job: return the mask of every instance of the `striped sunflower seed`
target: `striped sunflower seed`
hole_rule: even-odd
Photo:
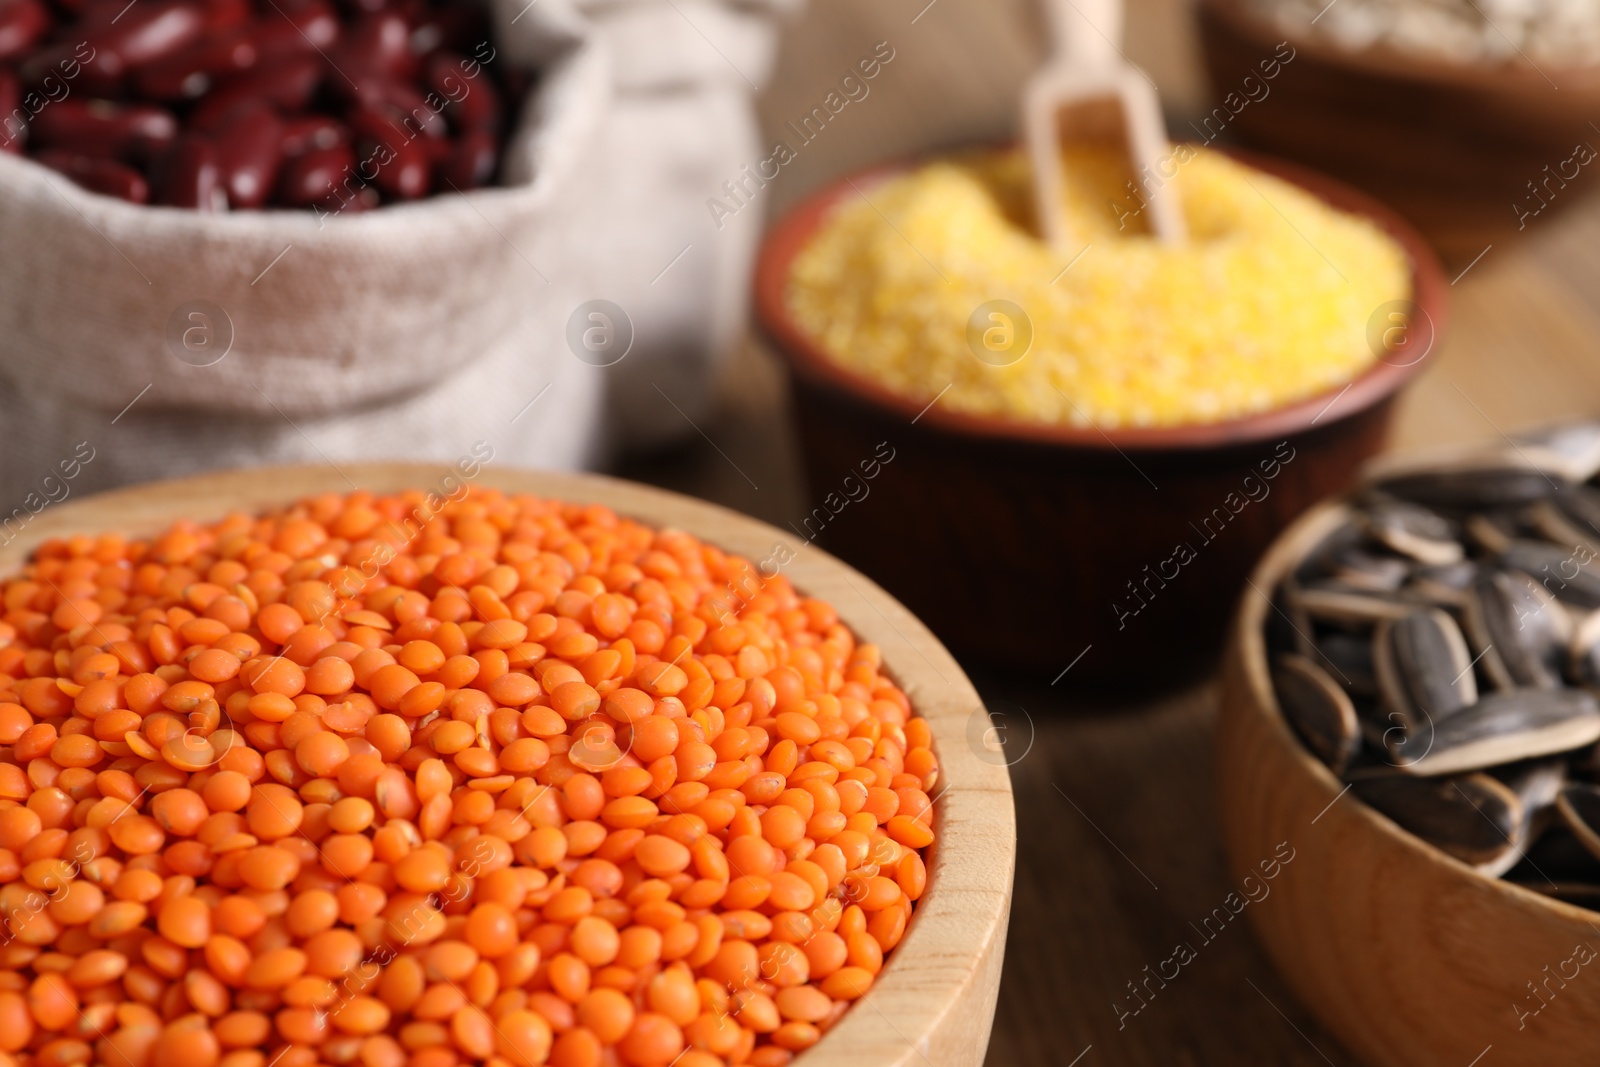
[[[1336,580],[1348,587],[1383,594],[1397,592],[1411,576],[1413,564],[1405,559],[1375,553],[1356,547],[1348,547],[1336,554],[1332,561],[1332,574]]]
[[[1468,591],[1464,612],[1465,629],[1488,677],[1501,689],[1530,688],[1552,689],[1561,686],[1573,627],[1569,616],[1554,598],[1524,574],[1486,569],[1479,574]]]
[[[1404,749],[1390,744],[1398,766],[1412,774],[1427,777],[1451,775],[1499,766],[1510,762],[1572,752],[1600,740],[1600,706],[1588,691],[1521,689],[1490,693],[1471,706],[1432,723],[1425,734],[1416,730],[1407,736]]]
[[[1592,554],[1600,551],[1600,491],[1585,485],[1568,487],[1529,508],[1529,517],[1538,532],[1554,543],[1587,547]]]
[[[1274,687],[1284,714],[1310,750],[1337,775],[1341,773],[1359,747],[1361,738],[1356,712],[1350,698],[1340,684],[1309,658],[1298,655],[1282,656],[1273,675]]]
[[[1312,585],[1299,586],[1293,593],[1296,608],[1314,621],[1347,628],[1367,629],[1382,621],[1401,618],[1415,611],[1419,605],[1397,595],[1378,594],[1329,580],[1324,580]]]
[[[1418,567],[1413,573],[1411,580],[1404,588],[1403,592],[1423,602],[1451,610],[1456,610],[1464,607],[1468,590],[1479,569],[1475,562],[1464,560],[1446,565]]]
[[[1373,643],[1369,637],[1336,630],[1331,630],[1314,636],[1310,658],[1336,679],[1353,696],[1375,697],[1378,692],[1373,657]]]
[[[1364,514],[1366,529],[1373,538],[1392,550],[1423,564],[1440,565],[1458,562],[1465,556],[1458,524],[1424,507],[1403,502],[1376,505]]]
[[[1523,848],[1527,824],[1522,802],[1513,789],[1487,774],[1471,774],[1434,779],[1414,779],[1399,775],[1377,776],[1356,780],[1350,788],[1358,797],[1403,828],[1451,855],[1475,867],[1496,867],[1510,859],[1513,864]]]
[[[1485,511],[1511,507],[1522,507],[1544,498],[1567,484],[1566,480],[1523,465],[1513,464],[1422,472],[1395,476],[1380,482],[1375,488],[1381,492],[1426,507],[1453,512]]]
[[[1374,634],[1374,663],[1380,699],[1385,711],[1403,728],[1406,738],[1445,720],[1479,699],[1471,656],[1459,626],[1449,614],[1436,608],[1413,610],[1399,618],[1384,618]]]
[[[1589,562],[1594,556],[1581,546],[1563,547],[1551,543],[1527,540],[1516,540],[1498,554],[1501,566],[1525,573],[1557,599],[1585,611],[1592,611],[1600,607],[1600,573]]]

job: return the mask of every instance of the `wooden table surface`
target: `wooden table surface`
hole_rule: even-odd
[[[1137,1016],[1117,1023],[1126,983],[1166,956],[1229,891],[1216,821],[1211,740],[1216,698],[1210,682],[1161,699],[1117,706],[973,671],[985,700],[1014,733],[1032,731],[1032,748],[1013,767],[1021,847],[1010,940],[988,1063],[1021,1067],[1248,1064],[1339,1065],[1354,1063],[1282,986],[1244,922],[1228,928]],[[769,187],[769,214],[843,170],[930,147],[1011,134],[1018,86],[1042,53],[1036,9],[1021,0],[814,0],[788,29],[776,77],[764,90],[761,118],[774,137],[785,121],[810,111],[857,58],[887,40],[896,52],[865,100],[851,106]],[[1600,409],[1600,201],[1530,226],[1517,241],[1489,248],[1454,284],[1454,318],[1430,370],[1400,403],[1392,448],[1491,439],[1516,428]],[[781,526],[808,512],[784,385],[771,357],[753,345],[728,375],[718,415],[682,451],[626,466],[623,473],[728,504]],[[1182,0],[1128,0],[1127,53],[1159,82],[1172,124],[1212,106],[1197,60],[1189,12]]]

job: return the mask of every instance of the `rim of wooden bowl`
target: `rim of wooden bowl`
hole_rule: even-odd
[[[1448,288],[1438,256],[1420,234],[1392,210],[1358,190],[1306,168],[1246,151],[1229,150],[1227,154],[1250,166],[1298,186],[1332,206],[1375,223],[1401,245],[1412,266],[1412,300],[1433,324],[1433,342],[1422,356],[1404,366],[1378,360],[1349,382],[1278,408],[1220,422],[1153,428],[1111,428],[1079,427],[952,411],[893,391],[868,376],[840,364],[802,330],[789,311],[785,294],[791,265],[840,202],[858,196],[928,160],[950,154],[945,151],[873,166],[835,180],[804,198],[770,229],[758,254],[754,286],[755,309],[760,326],[795,373],[814,384],[892,414],[964,436],[1109,451],[1200,450],[1275,440],[1309,430],[1336,400],[1340,411],[1330,424],[1354,416],[1388,399],[1428,366],[1447,322]]]
[[[1536,66],[1520,56],[1498,66],[1431,58],[1381,44],[1359,49],[1348,47],[1317,33],[1292,32],[1247,7],[1242,0],[1199,0],[1201,8],[1231,24],[1238,33],[1264,44],[1283,40],[1312,58],[1358,71],[1412,82],[1448,85],[1465,89],[1551,92],[1553,80],[1563,79],[1563,86],[1585,92],[1600,92],[1600,64],[1559,67],[1551,65]]]
[[[1317,784],[1330,807],[1349,788],[1324,764],[1311,755],[1285,719],[1272,686],[1264,633],[1270,595],[1275,592],[1281,580],[1327,535],[1351,514],[1350,506],[1343,498],[1319,504],[1298,519],[1276,540],[1254,569],[1252,584],[1241,597],[1234,636],[1250,697],[1247,713],[1266,720],[1275,739],[1292,753],[1291,759],[1306,777]],[[1479,884],[1509,906],[1536,909],[1567,921],[1595,924],[1597,913],[1499,878],[1492,878],[1420,839],[1356,797],[1351,797],[1357,816],[1369,830],[1401,846],[1416,862],[1430,865]]]
[[[814,546],[803,546],[782,572],[802,591],[827,599],[858,638],[880,645],[887,668],[932,728],[944,788],[936,793],[939,839],[930,858],[928,887],[903,940],[889,955],[877,982],[799,1061],[807,1067],[910,1067],[925,1059],[917,1040],[950,1025],[978,994],[986,955],[1003,953],[1017,840],[1007,767],[979,759],[967,737],[980,698],[955,659],[919,620],[871,580]],[[438,487],[445,476],[510,492],[606,506],[656,527],[674,527],[752,560],[764,559],[776,543],[793,544],[791,535],[734,511],[667,491],[601,476],[484,467],[476,479],[464,479],[450,466],[419,463],[364,463],[360,464],[255,468],[139,485],[50,505],[0,550],[0,576],[12,575],[35,547],[46,538],[117,531],[133,536],[154,534],[176,519],[213,520],[230,511],[258,512],[322,493],[346,493],[356,486],[379,493]]]

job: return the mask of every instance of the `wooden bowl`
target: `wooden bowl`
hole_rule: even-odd
[[[836,362],[791,319],[784,296],[791,263],[836,205],[911,167],[903,162],[853,175],[807,198],[770,231],[757,261],[755,303],[760,326],[788,367],[798,412],[812,512],[799,529],[873,576],[965,655],[1054,677],[1073,662],[1072,681],[1115,681],[1120,685],[1173,681],[1214,664],[1234,596],[1260,553],[1286,524],[1308,506],[1353,484],[1358,466],[1383,444],[1393,398],[1427,363],[1426,355],[1404,366],[1379,361],[1343,388],[1250,417],[1178,428],[1099,430],[965,414],[902,396]],[[1438,332],[1445,324],[1447,287],[1436,258],[1421,237],[1387,209],[1343,185],[1291,166],[1245,157],[1246,162],[1304,187],[1335,206],[1372,219],[1403,245],[1413,264],[1413,298]],[[860,463],[881,456],[880,441],[894,451],[860,502],[835,507],[845,476],[861,474]],[[1289,455],[1261,498],[1233,512],[1246,477]],[[1180,541],[1192,545],[1196,557],[1180,567],[1167,565]]]
[[[859,639],[880,645],[886,667],[930,725],[944,781],[935,808],[939,838],[929,865],[929,883],[903,941],[896,947],[871,992],[797,1062],[809,1067],[979,1067],[984,1061],[998,990],[1012,886],[1016,836],[1009,777],[1004,762],[984,749],[981,699],[953,658],[914,616],[867,578],[815,548],[807,548],[782,569],[799,590],[828,600]],[[114,530],[131,535],[151,535],[179,517],[211,521],[232,510],[255,512],[315,494],[348,492],[353,484],[378,493],[437,486],[446,470],[422,464],[348,464],[337,470],[330,467],[281,467],[227,472],[127,488],[48,507],[0,551],[0,574],[12,573],[44,538]],[[476,482],[489,487],[605,506],[655,526],[680,528],[718,546],[754,560],[767,558],[775,542],[794,540],[791,535],[726,509],[661,490],[602,477],[484,468]]]
[[[1553,181],[1544,210],[1526,183],[1542,181],[1583,142],[1595,143],[1591,121],[1600,109],[1600,68],[1541,69],[1520,61],[1493,68],[1431,60],[1381,47],[1354,52],[1315,34],[1287,38],[1294,52],[1261,99],[1199,131],[1202,138],[1223,132],[1243,143],[1331,174],[1390,204],[1423,232],[1455,270],[1466,265],[1489,245],[1524,232],[1513,204],[1538,213],[1524,222],[1530,230],[1578,202],[1589,186],[1582,181],[1586,166],[1563,188]],[[1200,0],[1199,23],[1205,62],[1219,107],[1230,91],[1242,96],[1245,75],[1260,77],[1259,62],[1271,58],[1286,33],[1236,0]]]
[[[1271,608],[1264,595],[1244,593],[1224,662],[1217,750],[1222,819],[1231,869],[1239,883],[1285,842],[1294,852],[1262,900],[1246,908],[1269,955],[1308,1009],[1359,1058],[1378,1067],[1466,1067],[1474,1063],[1562,1067],[1593,1064],[1600,1027],[1600,983],[1569,979],[1575,946],[1600,944],[1600,915],[1484,875],[1415,838],[1352,796],[1325,766],[1310,756],[1280,715],[1270,680],[1262,627]],[[1251,581],[1265,595],[1344,515],[1343,505],[1330,503],[1304,516],[1273,546],[1255,570]],[[1518,1007],[1529,1014],[1540,1006],[1527,983],[1538,985],[1548,1005],[1519,1027]],[[1543,984],[1564,965],[1569,981],[1552,981],[1546,994]]]

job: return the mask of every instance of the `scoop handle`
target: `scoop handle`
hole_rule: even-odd
[[[1119,62],[1123,20],[1123,6],[1121,0],[1045,0],[1057,59],[1083,69],[1105,69]]]

